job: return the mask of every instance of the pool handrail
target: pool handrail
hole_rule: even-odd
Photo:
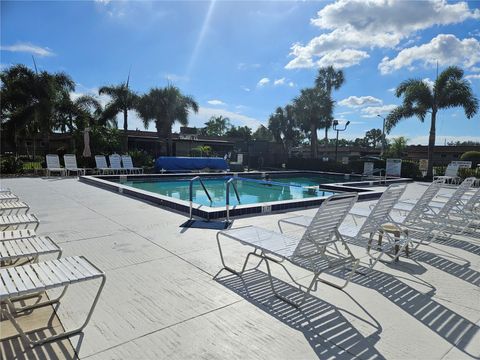
[[[193,182],[197,179],[200,183],[210,202],[211,204],[212,202],[212,201],[211,197],[202,180],[200,177],[201,176],[195,176],[195,177],[189,180],[189,192],[190,212],[190,221],[193,217]]]
[[[226,221],[229,222],[229,209],[230,187],[230,183],[233,187],[238,201],[240,204],[240,199],[236,185],[234,181],[237,180],[235,177],[231,177],[226,183]]]

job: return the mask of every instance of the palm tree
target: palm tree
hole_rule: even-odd
[[[286,154],[287,152],[288,155],[293,143],[299,138],[299,130],[297,129],[297,125],[294,114],[294,106],[287,104],[284,108],[280,107],[277,108],[274,114],[270,115],[268,123],[268,127],[270,131],[271,131],[276,142],[283,144]]]
[[[436,79],[432,89],[424,80],[414,79],[409,79],[402,82],[396,89],[396,96],[399,97],[403,96],[403,103],[392,111],[386,118],[386,128],[387,133],[403,119],[415,116],[423,123],[428,112],[431,114],[431,119],[428,148],[428,160],[427,177],[432,177],[433,171],[433,155],[435,143],[437,114],[439,110],[454,107],[463,107],[466,117],[470,119],[477,113],[479,105],[479,101],[474,95],[468,81],[463,78],[464,73],[461,68],[454,66],[450,66],[441,73]]]
[[[332,90],[337,90],[343,85],[345,81],[344,74],[342,70],[337,70],[332,66],[328,66],[319,69],[318,74],[315,80],[315,86],[320,89],[323,89],[328,95],[330,98]],[[323,118],[325,133],[325,146],[329,145],[328,144],[328,131],[331,127],[333,122],[333,116]]]
[[[201,129],[201,134],[209,136],[224,136],[227,132],[231,126],[230,123],[230,119],[221,115],[217,116],[211,116],[209,120],[205,123],[205,127]]]
[[[115,118],[118,113],[123,112],[123,151],[128,152],[128,111],[135,109],[138,102],[138,95],[129,89],[129,85],[128,81],[125,83],[121,83],[120,85],[104,86],[99,89],[99,95],[106,94],[110,96],[111,100],[105,107],[103,119],[106,120]]]
[[[275,113],[270,115],[268,122],[268,128],[271,132],[275,141],[276,142],[282,144],[283,144],[283,138],[282,138],[286,125],[286,120],[284,114],[283,108],[282,107],[278,107],[275,112]]]
[[[303,130],[310,135],[311,154],[312,158],[318,158],[318,144],[317,129],[323,125],[321,119],[324,119],[332,117],[333,107],[333,102],[327,92],[324,90],[316,88],[307,88],[301,90],[301,94],[293,100],[295,117],[297,118]]]
[[[150,122],[154,121],[159,139],[167,137],[167,155],[172,156],[172,127],[177,120],[183,126],[188,125],[188,118],[190,110],[193,110],[196,114],[199,110],[199,106],[191,96],[183,95],[179,89],[171,84],[164,88],[153,88],[146,94],[141,97],[138,102],[137,110],[144,123],[145,128],[148,128]]]

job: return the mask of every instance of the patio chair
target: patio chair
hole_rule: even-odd
[[[120,173],[125,173],[128,171],[121,167],[121,156],[117,154],[113,154],[109,156],[110,166],[110,167],[113,172]]]
[[[122,155],[121,159],[122,159],[123,168],[127,170],[128,172],[133,173],[143,174],[143,168],[137,167],[135,167],[134,168],[132,159],[130,155]]]
[[[26,259],[26,262],[31,262],[38,261],[39,256],[50,254],[57,254],[57,258],[61,258],[62,251],[50,237],[46,236],[31,236],[29,237],[0,241],[0,264],[17,265],[19,260]]]
[[[0,302],[6,304],[1,309],[2,315],[9,319],[26,343],[33,346],[65,337],[81,332],[89,322],[106,280],[105,274],[85,258],[81,256],[75,256],[60,259],[52,260],[20,266],[0,269],[0,282],[6,285],[0,287]],[[73,284],[89,281],[93,281],[98,279],[101,281],[99,287],[83,324],[72,330],[64,330],[63,332],[36,340],[29,338],[16,318],[19,313],[60,302],[66,292],[67,288],[71,288]],[[22,307],[17,304],[23,298],[45,292],[52,289],[62,289],[61,294],[56,298],[31,305]],[[82,293],[82,301],[86,293]]]
[[[103,155],[95,155],[96,168],[97,172],[97,173],[106,174],[113,173],[112,169],[109,168],[107,164],[106,157]]]
[[[7,194],[11,192],[10,189],[6,188],[0,188],[0,194]]]
[[[389,186],[384,192],[373,208],[369,212],[365,220],[361,226],[355,226],[351,224],[342,224],[339,228],[340,234],[346,238],[349,243],[365,248],[370,259],[370,269],[372,269],[381,258],[386,254],[392,257],[391,262],[396,261],[403,251],[407,249],[410,242],[409,235],[394,221],[389,216],[390,212],[403,194],[406,188],[406,184],[395,184]],[[312,221],[312,217],[304,216],[295,216],[278,220],[279,229],[283,232],[281,223],[289,224],[304,227],[309,227]],[[373,246],[374,236],[376,235],[382,236],[382,241],[377,246]],[[394,251],[393,255],[388,254],[392,251]],[[348,214],[352,214],[351,210]]]
[[[443,176],[436,176],[435,175],[434,180],[441,179],[445,180],[445,182],[449,182],[453,184],[457,184],[460,180],[458,176],[459,165],[457,164],[449,163],[446,168],[445,173]]]
[[[47,154],[46,157],[46,161],[47,165],[46,172],[47,177],[50,177],[52,172],[54,173],[56,172],[60,173],[61,177],[66,175],[66,169],[61,167],[58,155],[54,154]]]
[[[0,242],[3,241],[17,239],[26,238],[36,236],[36,234],[34,230],[30,229],[24,229],[22,230],[10,230],[0,231]]]
[[[65,154],[64,156],[65,168],[68,176],[73,172],[77,174],[78,175],[85,175],[87,169],[83,168],[78,168],[76,156],[75,154]]]
[[[214,278],[218,276],[223,269],[235,274],[241,276],[245,269],[251,255],[260,259],[260,263],[265,261],[272,290],[277,297],[297,308],[302,305],[311,291],[316,289],[317,283],[320,281],[337,288],[342,289],[347,286],[359,262],[354,256],[340,234],[338,228],[358,198],[358,193],[333,195],[323,202],[300,239],[258,227],[250,226],[217,232],[217,242],[223,267]],[[305,291],[300,301],[294,301],[276,291],[273,280],[270,265],[272,263],[280,264],[300,290],[305,287]],[[246,256],[242,269],[238,271],[226,265],[220,241],[222,237],[235,240],[255,249]],[[283,265],[283,261],[287,261],[294,265],[307,270],[313,273],[313,277],[308,287],[303,286],[294,280],[287,268]],[[338,284],[319,278],[322,273],[339,267],[352,268],[343,285]]]
[[[31,214],[23,214],[21,215],[10,215],[0,216],[0,231],[12,230],[31,229],[35,230],[38,228],[39,222],[35,215]]]
[[[15,195],[11,193],[1,193],[0,196],[0,202],[5,202],[18,201],[18,197]]]
[[[0,216],[3,215],[12,215],[22,213],[26,213],[29,211],[29,207],[26,203],[19,201],[1,201],[0,204]]]

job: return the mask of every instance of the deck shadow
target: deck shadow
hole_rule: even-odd
[[[349,312],[348,313],[375,328],[375,332],[366,338],[344,317],[337,307],[314,296],[309,296],[303,305],[298,309],[277,298],[272,292],[267,275],[262,271],[256,269],[245,272],[241,278],[236,275],[230,275],[219,277],[216,281],[238,294],[257,307],[292,328],[302,332],[319,359],[350,359],[356,356],[363,359],[385,359],[371,344],[378,341],[381,326],[374,319],[375,325]],[[301,291],[287,283],[275,278],[273,278],[276,289],[295,301],[300,299],[304,295]]]

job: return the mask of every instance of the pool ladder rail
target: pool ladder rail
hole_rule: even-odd
[[[189,211],[190,217],[190,221],[193,217],[193,182],[197,180],[199,181],[206,195],[210,202],[211,203],[212,203],[212,199],[202,180],[199,175],[189,180],[189,199],[190,207]]]

